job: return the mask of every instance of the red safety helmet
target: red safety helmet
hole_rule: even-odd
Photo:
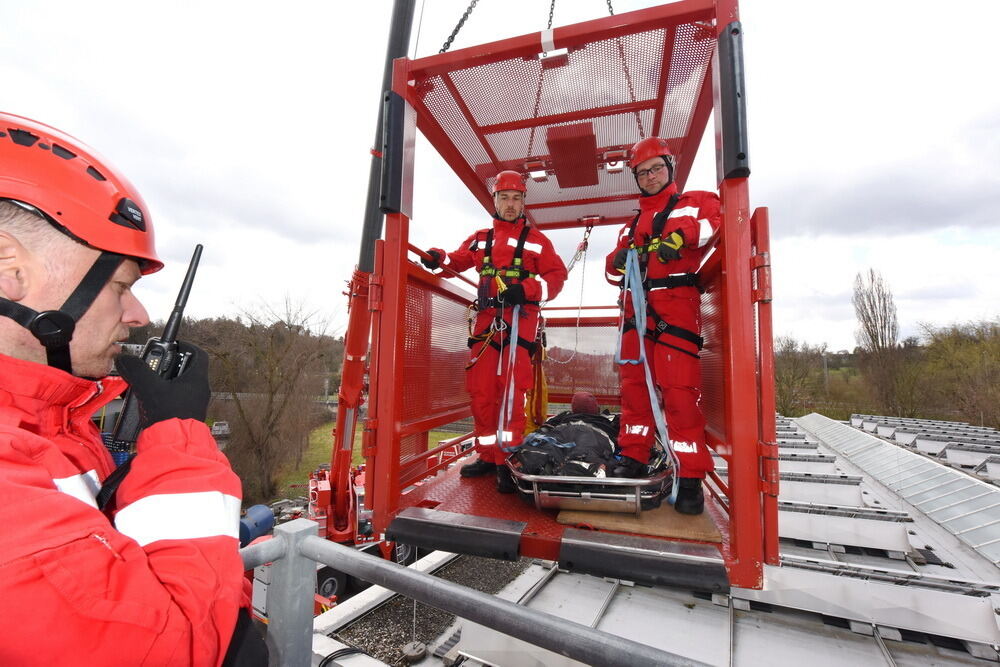
[[[667,141],[659,137],[648,137],[634,144],[630,152],[630,157],[629,166],[633,171],[643,162],[652,158],[660,156],[664,157],[669,166],[672,161],[672,155]]]
[[[138,260],[143,274],[155,272],[163,266],[155,251],[152,223],[143,199],[129,181],[85,144],[55,128],[17,115],[0,112],[0,199],[16,200],[36,208],[76,238],[97,249]]]
[[[522,177],[518,172],[511,170],[506,170],[498,173],[492,189],[493,194],[506,190],[515,190],[526,193],[526,186]]]

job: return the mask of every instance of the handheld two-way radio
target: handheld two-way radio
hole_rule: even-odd
[[[161,336],[149,338],[140,356],[154,372],[168,379],[176,377],[184,371],[191,355],[178,349],[177,336],[183,317],[183,312],[191,290],[202,252],[203,245],[197,244],[174,307],[165,325]],[[140,419],[138,402],[130,389],[125,394],[123,407],[115,424],[109,448],[114,452],[132,452],[140,430]]]

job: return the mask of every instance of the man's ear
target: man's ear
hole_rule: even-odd
[[[26,295],[28,290],[29,260],[29,254],[26,248],[10,233],[0,230],[0,297],[15,301],[21,301]]]

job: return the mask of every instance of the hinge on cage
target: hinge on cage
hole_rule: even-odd
[[[772,302],[771,282],[770,259],[768,252],[761,252],[750,257],[750,269],[752,274],[755,274],[756,280],[756,285],[752,290],[752,301],[755,303],[768,303]]]
[[[778,443],[759,441],[758,445],[761,477],[760,475],[761,491],[767,495],[777,497],[779,492],[779,483],[780,477],[778,455],[779,457]]]
[[[369,284],[368,306],[369,312],[380,312],[383,308],[383,304],[381,298],[383,281],[381,277],[373,275],[370,279]]]
[[[375,438],[378,420],[375,418],[365,420],[364,429],[362,433],[362,453],[365,458],[372,458],[375,454]]]

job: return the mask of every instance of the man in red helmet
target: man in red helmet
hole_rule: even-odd
[[[509,170],[498,173],[493,186],[495,209],[492,227],[475,232],[450,254],[436,248],[427,251],[431,258],[421,260],[431,270],[443,265],[459,273],[475,266],[480,276],[477,302],[478,312],[470,341],[471,357],[467,372],[467,386],[470,393],[478,459],[462,467],[460,474],[466,478],[496,473],[500,492],[514,492],[513,484],[503,465],[508,451],[520,444],[525,429],[524,394],[532,384],[531,355],[535,347],[540,303],[557,297],[567,277],[565,265],[546,236],[528,223],[524,216],[526,186],[520,174]],[[510,345],[516,346],[514,368],[509,368]],[[512,336],[514,310],[518,312],[516,341]],[[509,421],[501,424],[501,411],[509,415]],[[513,393],[508,393],[512,381]]]
[[[630,165],[641,193],[638,216],[621,230],[615,250],[606,257],[606,268],[609,282],[622,285],[629,249],[636,248],[648,312],[637,317],[629,289],[622,294],[625,324],[620,353],[623,359],[638,359],[642,339],[652,378],[662,397],[671,447],[679,460],[679,489],[674,508],[682,514],[700,514],[705,504],[701,481],[714,464],[705,439],[705,419],[700,409],[701,387],[699,352],[702,346],[699,290],[696,273],[705,254],[706,246],[720,225],[720,201],[715,193],[699,191],[679,193],[673,178],[673,160],[666,141],[656,136],[636,142],[631,151]],[[650,395],[643,364],[626,363],[620,366],[622,410],[619,438],[622,460],[611,474],[617,477],[644,477],[655,431]]]
[[[143,201],[132,185],[84,144],[50,127],[12,114],[0,113],[0,500],[8,512],[0,540],[0,617],[18,622],[0,645],[0,665],[51,665],[79,655],[86,664],[214,665],[230,662],[256,652],[257,659],[242,664],[266,664],[266,651],[243,610],[243,568],[237,546],[241,485],[203,423],[209,395],[206,355],[192,345],[189,369],[170,382],[154,374],[136,357],[116,359],[131,328],[149,323],[146,311],[131,290],[137,279],[162,267],[154,248],[152,226]],[[89,417],[124,390],[127,380],[139,402],[142,430],[131,469],[118,488],[114,507],[101,511],[95,498],[115,466]],[[123,378],[106,377],[116,363]]]

